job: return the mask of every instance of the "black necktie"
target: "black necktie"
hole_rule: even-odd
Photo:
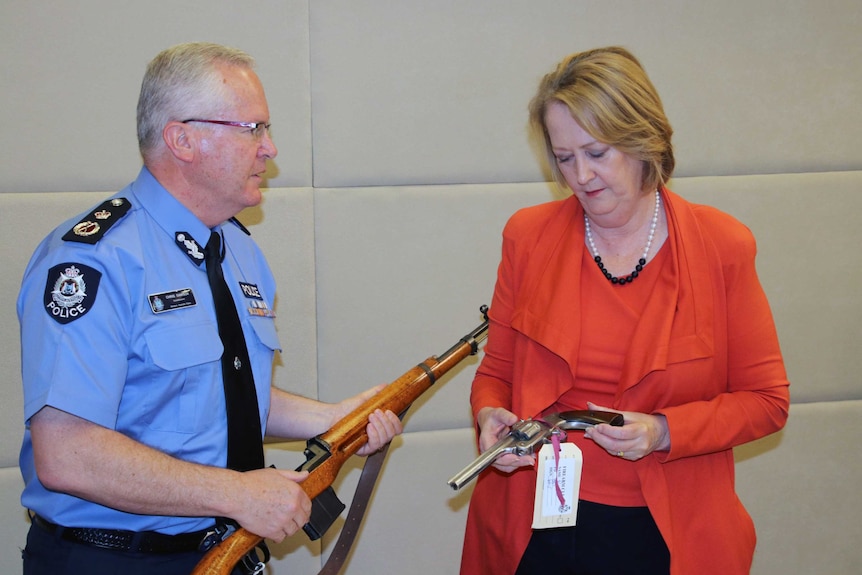
[[[263,468],[264,460],[259,413],[255,386],[247,349],[239,317],[229,289],[224,279],[221,264],[221,237],[213,231],[205,249],[206,270],[214,301],[219,333],[224,349],[221,360],[227,413],[228,435],[228,449],[227,468],[242,471]]]

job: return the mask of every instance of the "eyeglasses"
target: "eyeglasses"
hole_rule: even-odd
[[[227,121],[217,120],[195,119],[189,119],[182,122],[183,123],[196,122],[246,128],[257,139],[261,139],[265,133],[270,133],[271,123],[255,122],[247,122]]]

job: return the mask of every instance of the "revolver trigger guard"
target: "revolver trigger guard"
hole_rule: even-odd
[[[516,446],[511,450],[509,452],[517,456],[531,455],[535,453],[535,445],[529,445],[527,446]]]

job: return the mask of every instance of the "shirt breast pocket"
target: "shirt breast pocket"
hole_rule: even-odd
[[[209,416],[223,409],[224,399],[222,385],[215,383],[220,381],[220,360],[223,350],[216,326],[211,323],[203,322],[154,330],[144,335],[152,364],[150,371],[139,383],[138,404],[143,411],[141,417],[151,431],[170,432],[184,434],[195,433]]]
[[[267,351],[281,351],[280,343],[274,322],[271,318],[259,317],[250,317],[249,322],[253,328],[254,333],[259,341]],[[247,342],[247,346],[251,349],[251,342]]]
[[[175,326],[167,329],[161,329],[144,335],[155,366],[166,371],[176,371],[220,360],[223,348],[216,326],[210,323]]]

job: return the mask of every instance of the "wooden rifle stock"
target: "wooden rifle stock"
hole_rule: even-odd
[[[432,356],[405,373],[341,420],[328,431],[308,441],[306,455],[310,462],[313,457],[320,461],[309,470],[311,474],[299,485],[312,501],[332,485],[345,461],[367,442],[367,428],[369,415],[378,409],[403,414],[415,400],[431,387],[438,379],[467,357],[478,352],[478,343],[485,338],[488,327],[487,305],[480,308],[485,318],[484,322],[439,357]],[[263,538],[243,528],[238,528],[235,532],[207,552],[190,575],[229,575],[239,561],[259,544]],[[309,469],[303,465],[299,469]]]

